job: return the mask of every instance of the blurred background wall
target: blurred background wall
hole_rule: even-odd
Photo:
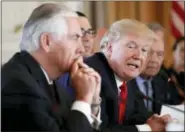
[[[169,67],[172,63],[172,53],[171,49],[175,39],[172,34],[170,30],[170,22],[172,2],[170,1],[115,1],[117,2],[109,1],[82,1],[78,2],[76,1],[64,2],[60,2],[50,1],[61,4],[65,4],[74,10],[82,11],[87,15],[91,23],[95,29],[108,28],[114,21],[119,20],[125,18],[130,18],[139,20],[145,23],[154,22],[158,22],[166,28],[165,45],[166,50],[165,55],[164,66]],[[5,0],[2,4],[2,63],[6,62],[16,51],[19,51],[19,44],[21,37],[21,27],[27,19],[33,9],[40,4],[44,3],[46,2],[7,2]],[[184,27],[182,27],[183,31],[184,33]],[[98,52],[98,45],[96,49]],[[183,8],[184,10],[184,5]]]
[[[91,2],[93,7],[92,8],[91,17],[92,15],[92,24],[97,28],[101,28],[103,24],[107,29],[110,25],[110,24],[117,20],[119,20],[125,18],[129,18],[136,19],[145,23],[155,22],[159,22],[166,30],[165,41],[165,55],[164,64],[167,68],[168,67],[172,64],[172,46],[175,39],[170,29],[170,25],[172,6],[172,1],[120,1],[114,2],[108,1],[110,2]],[[184,3],[183,1],[179,1],[179,5],[181,5],[181,9],[184,9]],[[184,23],[183,24],[183,25],[179,25],[183,31],[183,35],[184,35]],[[184,19],[183,17],[183,23]],[[184,10],[183,13],[184,15]]]

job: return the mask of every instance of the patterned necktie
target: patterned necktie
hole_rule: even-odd
[[[122,124],[123,121],[126,108],[127,94],[128,94],[127,91],[127,87],[126,82],[123,82],[121,86],[120,87],[120,91],[121,89],[119,97],[120,98],[119,105],[119,122],[118,120],[119,124]]]
[[[152,89],[150,89],[149,84],[148,80],[147,82],[146,80],[144,83],[146,94],[146,96],[152,98]],[[148,110],[148,111],[152,111],[152,102],[150,100],[146,100],[146,106]]]

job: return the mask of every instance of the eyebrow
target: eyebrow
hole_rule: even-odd
[[[95,30],[91,27],[87,29],[86,29],[83,27],[81,27],[81,29],[86,30]]]
[[[131,40],[128,42],[128,44],[131,43],[136,45],[139,46],[139,43],[135,42],[137,41]],[[148,49],[149,45],[147,44],[143,46],[144,48],[147,47]]]
[[[72,35],[79,35],[79,37],[82,37],[82,34],[80,33],[73,32],[69,34]]]
[[[137,42],[133,40],[129,40],[131,41],[128,41],[128,45],[130,43],[137,44]]]

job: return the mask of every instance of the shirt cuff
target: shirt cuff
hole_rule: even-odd
[[[101,112],[101,107],[99,105],[99,108],[98,115],[96,116],[92,114],[91,117],[94,119],[93,126],[94,129],[98,130],[100,125],[102,122],[100,118]]]
[[[148,131],[152,131],[149,125],[145,124],[141,125],[136,125],[137,128],[139,132]]]
[[[84,114],[87,118],[91,125],[93,124],[93,120],[91,116],[92,116],[91,113],[91,109],[90,104],[87,103],[83,101],[75,101],[73,104],[71,109],[74,110],[78,111]]]

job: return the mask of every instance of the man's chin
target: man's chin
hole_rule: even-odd
[[[137,77],[139,74],[129,74],[125,77],[125,81],[129,81]]]
[[[139,77],[140,72],[131,72],[129,75],[130,79],[131,77],[132,79],[137,77],[138,75]]]
[[[145,77],[150,78],[156,76],[157,75],[156,71],[154,74],[154,72],[150,73],[152,72],[148,73],[145,73],[144,76],[147,76]]]

